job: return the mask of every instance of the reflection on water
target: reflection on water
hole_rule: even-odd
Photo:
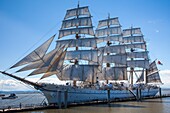
[[[170,108],[169,110],[170,102],[170,98],[165,98],[161,99],[152,99],[144,100],[141,102],[132,101],[130,102],[119,102],[111,103],[110,105],[106,104],[89,105],[83,106],[72,107],[65,109],[55,109],[41,110],[37,111],[23,112],[26,113],[170,113]]]

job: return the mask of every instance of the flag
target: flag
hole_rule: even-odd
[[[158,62],[156,62],[160,65],[163,65],[158,59]]]

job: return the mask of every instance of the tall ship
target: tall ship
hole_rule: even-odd
[[[50,51],[48,49],[56,35],[53,36],[33,51],[11,67],[9,70],[21,66],[21,68],[16,71],[15,75],[10,73],[7,71],[1,71],[1,73],[16,79],[30,85],[34,86],[34,88],[41,91],[45,96],[48,101],[49,105],[57,105],[58,102],[65,103],[65,92],[67,92],[67,103],[76,103],[89,102],[97,100],[99,101],[103,101],[108,99],[108,92],[110,99],[137,98],[139,97],[139,92],[141,97],[155,96],[158,92],[159,88],[158,84],[162,83],[159,75],[159,71],[156,65],[156,61],[151,62],[149,58],[145,40],[140,28],[131,27],[128,29],[122,29],[118,17],[111,18],[109,14],[107,19],[100,20],[95,31],[92,22],[92,17],[88,6],[80,7],[78,3],[77,8],[67,10],[63,21],[59,33],[55,48]],[[42,74],[40,80],[51,76],[55,74],[60,81],[65,81],[65,85],[53,84],[47,83],[33,82],[21,77],[17,76],[16,73],[33,70],[27,77]]]

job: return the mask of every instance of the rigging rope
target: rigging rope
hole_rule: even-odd
[[[2,103],[5,105],[10,103],[11,104],[11,103],[14,103],[18,101],[20,101],[20,104],[21,102],[26,102],[27,100],[29,100],[35,96],[37,96],[33,94],[30,98],[30,95],[24,96],[20,98],[9,102]],[[30,85],[26,85],[25,83],[22,83],[22,82],[18,82],[19,81],[12,78],[14,81],[17,81],[16,84],[21,84],[30,89],[34,89],[35,90],[33,87],[30,86]],[[37,92],[37,94],[43,95],[44,96],[41,92]],[[28,98],[28,99],[25,99],[25,98]],[[29,97],[29,98],[28,97]],[[24,99],[25,99],[25,100]]]
[[[4,77],[3,75],[1,79],[2,83],[0,83],[1,85],[1,92],[3,90],[4,78]]]
[[[38,41],[34,44],[25,52],[14,62],[16,62],[20,59],[32,49],[34,49],[32,48],[36,45],[47,35],[58,26],[61,21],[60,21],[52,27],[50,27],[52,28],[48,30]],[[6,71],[8,71],[9,70],[11,66],[5,70]],[[14,64],[13,62],[12,64]]]
[[[97,13],[93,10],[91,8],[91,10],[95,16],[96,17],[99,19],[99,17]],[[97,22],[99,21],[95,18],[92,19],[94,20],[93,23],[99,23]],[[96,25],[95,29],[96,27],[97,29],[97,24]]]
[[[16,81],[16,84],[21,84],[29,89],[36,90],[36,89],[31,86],[26,84],[22,82],[18,82],[18,80],[14,79],[13,77],[12,80]],[[43,93],[38,92],[41,94]]]

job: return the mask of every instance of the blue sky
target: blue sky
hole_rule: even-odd
[[[0,58],[0,70],[4,70],[8,68],[15,63],[22,57],[46,40],[56,32],[58,36],[58,30],[60,29],[61,23],[65,15],[67,9],[73,8],[77,6],[78,0],[0,0],[0,49],[1,53]],[[123,29],[124,28],[129,28],[130,26],[137,27],[141,27],[143,33],[147,42],[149,52],[151,60],[158,59],[163,63],[163,66],[159,66],[161,77],[164,83],[163,87],[170,87],[170,66],[170,52],[169,48],[170,44],[170,39],[169,35],[170,31],[169,29],[170,25],[169,19],[170,19],[170,0],[80,0],[80,6],[84,6],[88,5],[90,9],[91,14],[93,17],[93,24],[95,29],[99,20],[107,18],[109,12],[111,17],[118,17]],[[7,77],[1,76],[0,80],[7,79]],[[54,47],[56,42],[53,42]]]

